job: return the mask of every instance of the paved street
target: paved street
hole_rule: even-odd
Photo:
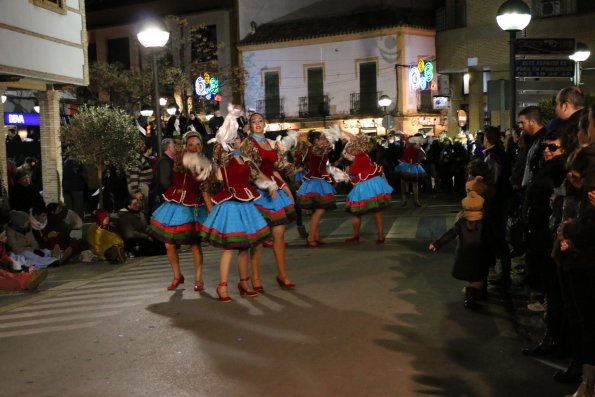
[[[79,264],[54,269],[40,293],[0,295],[0,369],[4,375],[0,383],[3,396],[414,396],[562,396],[573,392],[573,387],[557,385],[551,378],[555,364],[528,359],[519,352],[529,342],[518,336],[505,305],[496,298],[475,314],[462,307],[461,283],[449,277],[454,244],[434,255],[426,251],[427,241],[447,228],[459,206],[433,200],[420,209],[396,207],[386,214],[387,243],[382,246],[376,245],[373,218],[364,218],[362,242],[350,246],[342,241],[352,232],[349,215],[337,210],[324,218],[321,231],[330,245],[308,250],[292,225],[288,232],[288,266],[292,280],[298,284],[297,291],[282,291],[274,282],[273,252],[265,251],[263,277],[266,292],[255,299],[240,298],[234,286],[238,279],[234,268],[230,278],[232,304],[223,304],[216,300],[219,249],[205,248],[205,294],[193,292],[191,254],[182,254],[182,267],[188,281],[176,292],[165,291],[172,275],[164,257],[136,258],[123,265]]]

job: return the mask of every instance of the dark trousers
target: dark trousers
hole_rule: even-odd
[[[146,238],[137,238],[127,239],[125,242],[125,251],[130,252],[136,256],[151,256],[164,255],[166,252],[164,244],[154,241],[148,237]]]

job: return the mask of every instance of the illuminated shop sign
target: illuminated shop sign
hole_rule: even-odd
[[[436,88],[432,86],[432,81],[434,77],[434,68],[432,62],[419,59],[417,67],[412,67],[409,72],[409,85],[410,89],[414,91],[421,90],[425,90],[428,88]]]
[[[35,126],[40,126],[40,115],[35,113],[24,113],[8,112],[4,112],[4,125],[12,125]]]
[[[211,76],[207,71],[203,75],[198,77],[195,82],[195,90],[197,95],[205,97],[208,100],[214,99],[220,100],[219,89],[219,81],[217,77]]]

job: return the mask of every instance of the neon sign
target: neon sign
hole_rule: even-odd
[[[417,67],[412,67],[409,72],[409,86],[411,90],[425,90],[429,87],[432,87],[432,81],[434,77],[434,68],[431,62],[427,62],[422,59],[418,59]]]
[[[207,71],[203,75],[198,77],[195,82],[195,90],[196,94],[200,96],[204,96],[207,100],[211,100],[214,96],[215,98],[219,92],[219,82],[218,78],[211,76]]]

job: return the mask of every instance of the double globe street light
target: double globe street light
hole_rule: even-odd
[[[509,49],[510,53],[509,64],[509,78],[510,128],[514,128],[516,117],[516,84],[515,61],[515,41],[517,32],[525,29],[531,21],[531,14],[529,6],[523,0],[508,0],[499,7],[496,19],[498,24],[502,30],[509,32],[510,36]]]
[[[153,22],[145,25],[146,27],[136,35],[142,46],[146,48],[152,49],[153,69],[154,91],[154,102],[156,111],[156,115],[158,147],[158,153],[160,157],[162,153],[161,147],[162,133],[161,116],[159,99],[158,62],[159,57],[158,50],[164,47],[168,41],[170,33],[161,28],[160,24]]]

